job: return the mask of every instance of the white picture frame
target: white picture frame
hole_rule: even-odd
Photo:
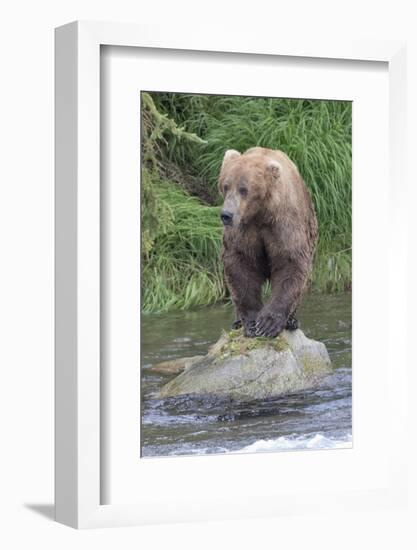
[[[226,508],[209,499],[193,513],[186,513],[187,507],[179,506],[174,494],[153,506],[151,493],[148,508],[134,503],[101,504],[102,419],[100,372],[101,297],[100,276],[100,51],[102,45],[276,56],[308,59],[323,58],[335,60],[376,61],[388,63],[389,76],[389,182],[392,201],[391,231],[393,243],[405,243],[405,176],[403,171],[405,144],[405,47],[404,43],[387,41],[337,42],[298,40],[290,42],[267,36],[240,36],[238,32],[217,33],[215,38],[210,29],[197,29],[186,37],[177,36],[174,29],[107,23],[75,22],[56,29],[56,348],[56,521],[78,528],[113,526],[209,518],[258,516],[318,509],[396,505],[405,498],[406,480],[402,467],[405,462],[403,435],[398,427],[396,450],[389,455],[386,483],[382,489],[368,488],[354,494],[341,491],[337,494],[288,494],[284,500],[270,500],[247,507],[239,497],[227,497]],[[395,376],[388,376],[393,388],[390,405],[397,410],[400,420],[406,416],[403,401],[406,385],[406,354],[398,352]],[[406,248],[397,245],[395,260],[396,277],[404,278],[403,291],[395,296],[397,311],[405,313],[406,294],[405,277]]]

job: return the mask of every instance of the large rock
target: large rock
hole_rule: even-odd
[[[210,348],[208,354],[200,359],[196,358],[184,371],[165,385],[160,392],[160,397],[167,397],[190,394],[227,396],[237,400],[251,400],[268,398],[311,388],[317,386],[325,375],[330,373],[332,369],[329,356],[324,344],[307,338],[301,330],[283,332],[276,338],[245,338],[240,330],[223,334],[219,341]]]

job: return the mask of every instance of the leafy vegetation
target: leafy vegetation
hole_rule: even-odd
[[[167,93],[142,94],[142,297],[143,311],[150,312],[208,304],[225,299],[227,295],[219,258],[221,229],[218,215],[221,199],[217,191],[217,177],[225,150],[232,148],[242,152],[255,145],[284,150],[296,164],[312,193],[318,217],[320,236],[311,287],[314,292],[335,292],[349,289],[351,282],[351,103],[338,101],[285,99],[195,95]]]

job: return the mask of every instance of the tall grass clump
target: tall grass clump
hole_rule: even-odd
[[[141,182],[141,207],[142,313],[180,309],[213,303],[226,297],[221,264],[219,260],[221,236],[218,207],[205,205],[197,198],[191,196],[176,183],[168,180],[164,177],[164,161],[160,148],[173,138],[201,145],[202,141],[193,134],[185,131],[166,116],[159,114],[149,94],[142,94],[142,151]]]
[[[154,177],[153,184],[154,197],[158,204],[159,211],[164,218],[160,220],[157,233],[153,235],[152,246],[144,251],[142,265],[142,309],[144,313],[174,309],[184,309],[192,306],[205,305],[219,301],[225,297],[225,291],[222,268],[219,260],[220,254],[221,230],[219,222],[219,208],[204,205],[197,199],[188,195],[180,188],[171,182],[160,180]]]
[[[187,166],[187,170],[204,178],[213,190],[214,203],[219,204],[221,199],[215,192],[219,170],[225,150],[232,148],[243,152],[250,147],[259,146],[283,150],[297,165],[311,192],[316,208],[320,235],[311,287],[317,291],[336,292],[351,288],[351,102],[324,100],[261,98],[225,96],[212,96],[162,93],[153,95],[157,108],[168,115],[187,131],[197,134],[206,142],[205,147],[197,152],[195,144],[187,141],[168,141],[162,148],[162,154],[171,162],[179,166]]]

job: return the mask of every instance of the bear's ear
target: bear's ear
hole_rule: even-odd
[[[230,149],[231,150],[227,150],[224,156],[221,168],[221,171],[224,171],[223,170],[229,161],[238,157],[242,155],[236,150]]]
[[[279,162],[274,159],[270,159],[267,163],[267,169],[268,171],[275,180],[279,179],[279,178],[281,174],[281,166]]]

